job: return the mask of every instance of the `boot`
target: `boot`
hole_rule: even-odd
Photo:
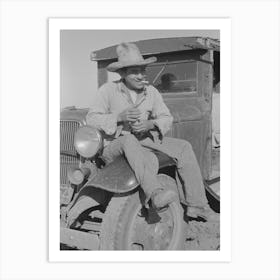
[[[187,216],[194,218],[201,218],[209,222],[218,222],[220,219],[220,215],[212,210],[208,204],[206,207],[197,207],[189,206],[187,210]]]

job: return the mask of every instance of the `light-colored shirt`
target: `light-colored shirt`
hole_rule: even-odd
[[[118,129],[127,130],[125,125],[118,128],[117,119],[119,114],[129,107],[134,106],[140,110],[141,114],[140,119],[146,119],[151,118],[154,124],[163,136],[171,127],[173,120],[173,118],[169,110],[163,100],[161,95],[157,89],[150,85],[145,86],[145,89],[142,94],[138,94],[137,98],[135,102],[132,99],[128,89],[122,81],[122,80],[119,81],[106,83],[100,87],[95,98],[93,107],[89,111],[86,117],[86,123],[105,132],[105,134],[111,138],[117,137],[116,133]]]
[[[128,90],[128,91],[133,102],[135,105],[137,98],[137,93],[133,90]]]

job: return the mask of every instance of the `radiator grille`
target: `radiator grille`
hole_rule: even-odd
[[[78,166],[79,162],[79,156],[76,152],[74,145],[74,137],[75,133],[79,127],[80,123],[76,121],[68,121],[62,120],[64,121],[60,121],[60,184],[63,185],[67,183],[67,171],[69,167],[71,167]]]

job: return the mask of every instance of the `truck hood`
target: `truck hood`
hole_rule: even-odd
[[[87,108],[77,108],[74,106],[72,107],[67,107],[62,109],[60,113],[60,119],[63,120],[73,120],[78,121],[85,124],[85,118],[87,114],[89,109]]]

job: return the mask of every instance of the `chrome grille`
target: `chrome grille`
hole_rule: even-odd
[[[60,122],[60,184],[63,185],[67,183],[67,172],[68,168],[73,166],[78,166],[79,162],[79,157],[77,153],[76,152],[74,145],[74,137],[75,133],[81,124],[77,121],[73,121],[63,120],[61,121]]]

